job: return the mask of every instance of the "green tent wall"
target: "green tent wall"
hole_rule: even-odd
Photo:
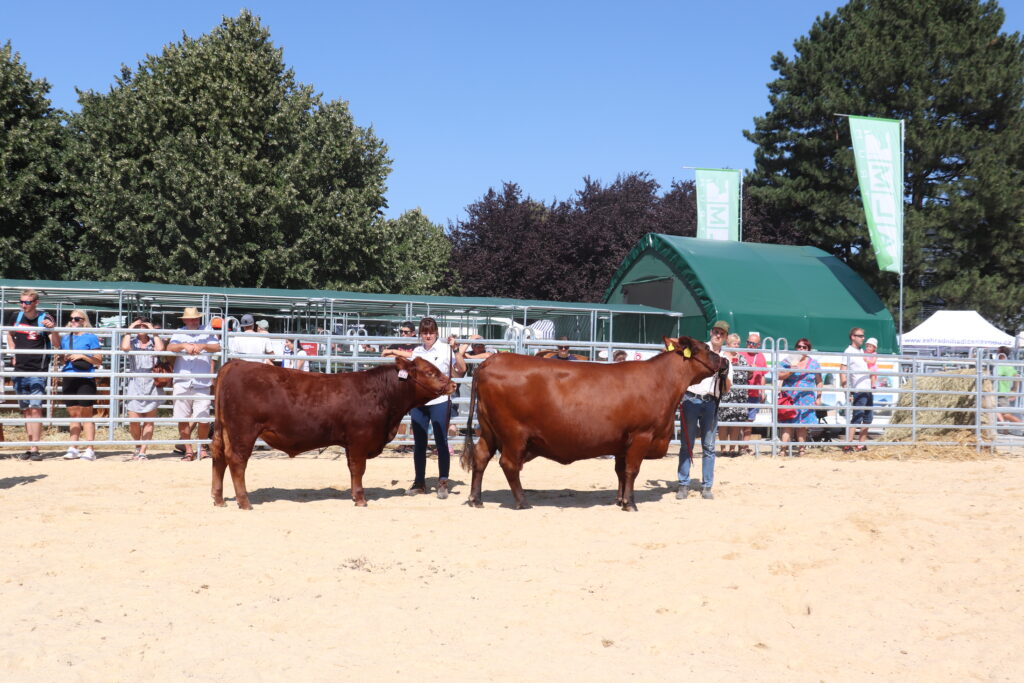
[[[786,337],[791,348],[797,338],[808,337],[817,351],[843,351],[848,345],[850,327],[864,327],[867,337],[877,337],[881,354],[897,352],[896,326],[891,315],[874,291],[840,259],[814,247],[709,240],[649,233],[634,246],[612,278],[603,300],[610,304],[643,304],[683,313],[682,333],[706,340],[713,322],[720,319],[729,322],[733,331],[743,335],[756,329],[764,337]]]

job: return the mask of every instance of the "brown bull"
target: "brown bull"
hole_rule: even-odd
[[[496,450],[518,508],[527,508],[519,475],[524,463],[540,455],[563,464],[604,455],[614,455],[618,484],[616,503],[624,510],[635,510],[634,483],[643,459],[664,458],[673,435],[674,415],[687,387],[725,369],[728,361],[713,353],[705,343],[686,337],[664,340],[669,350],[648,360],[611,364],[561,362],[514,354],[496,354],[480,365],[474,374],[469,413],[472,420],[475,402],[479,402],[480,440],[474,445],[469,430],[460,463],[473,473],[469,504],[480,508],[483,471]]]
[[[212,494],[215,506],[224,506],[223,481],[226,467],[230,468],[238,507],[251,510],[245,482],[245,470],[257,437],[292,457],[302,452],[334,445],[345,447],[351,478],[352,498],[357,506],[366,506],[362,480],[367,460],[380,454],[386,444],[394,438],[401,420],[410,410],[446,393],[454,393],[455,383],[424,359],[409,360],[397,357],[395,365],[385,365],[359,372],[332,374],[311,373],[244,361],[231,361],[220,370],[216,378],[215,401],[216,422],[211,449],[213,467]]]

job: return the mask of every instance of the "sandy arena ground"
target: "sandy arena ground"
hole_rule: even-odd
[[[209,462],[185,464],[170,456],[125,463],[122,454],[102,453],[98,461],[0,462],[0,515],[2,522],[0,678],[7,681],[340,680],[345,677],[382,680],[679,680],[688,675],[723,681],[1021,680],[1024,672],[1024,458],[966,461],[870,461],[758,458],[719,459],[714,501],[673,498],[675,458],[646,462],[638,479],[638,513],[623,513],[609,504],[614,496],[613,461],[593,460],[565,467],[546,461],[529,462],[522,475],[533,509],[515,512],[501,469],[493,462],[484,479],[485,510],[466,508],[468,475],[453,469],[454,493],[448,500],[402,494],[412,475],[409,457],[381,457],[369,463],[366,480],[370,508],[352,506],[346,464],[329,456],[255,455],[248,472],[254,512],[211,507]]]

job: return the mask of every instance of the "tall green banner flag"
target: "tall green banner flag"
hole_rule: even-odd
[[[697,237],[703,239],[739,241],[740,209],[740,170],[696,169],[697,221]]]
[[[849,120],[858,177],[867,222],[873,247],[880,270],[901,273],[903,266],[903,152],[901,121],[889,119],[850,116]]]

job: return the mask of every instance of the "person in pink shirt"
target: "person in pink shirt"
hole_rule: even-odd
[[[746,344],[747,349],[740,352],[740,365],[755,369],[750,370],[748,384],[759,386],[764,386],[767,370],[767,365],[764,354],[756,350],[761,347],[761,337],[759,332],[752,331],[748,333]],[[760,405],[764,400],[763,390],[757,389],[749,389],[747,393],[747,403],[752,404],[748,411],[747,419],[750,424],[755,420]],[[748,425],[742,428],[742,441],[749,441],[751,437],[752,427]],[[750,448],[745,446],[740,449],[740,453],[749,452]],[[765,370],[759,370],[755,368],[765,368]]]

